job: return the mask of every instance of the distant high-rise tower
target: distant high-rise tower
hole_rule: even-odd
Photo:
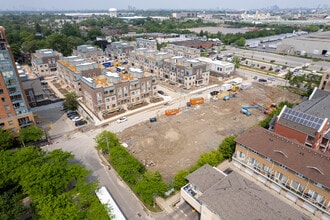
[[[29,108],[28,104],[16,66],[12,52],[7,40],[4,27],[0,26],[0,128],[5,130],[9,130],[15,132],[19,131],[22,128],[34,124],[34,118],[32,113]]]
[[[107,11],[109,11],[109,16],[112,17],[117,17],[117,9],[113,8],[111,8]]]

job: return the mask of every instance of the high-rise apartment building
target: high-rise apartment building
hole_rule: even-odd
[[[34,124],[34,120],[33,115],[29,108],[28,104],[17,69],[15,63],[10,46],[7,40],[4,27],[0,26],[0,127],[5,130],[10,130],[14,132],[18,131],[22,128]]]

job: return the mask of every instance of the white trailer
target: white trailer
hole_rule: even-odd
[[[232,89],[232,85],[230,84],[224,83],[226,84],[222,84],[220,87],[220,90],[221,92],[228,91]]]

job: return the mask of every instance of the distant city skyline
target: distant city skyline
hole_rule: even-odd
[[[227,1],[205,0],[201,1],[193,0],[152,0],[154,1],[146,0],[130,0],[112,1],[100,0],[86,1],[48,0],[9,0],[11,1],[4,0],[0,0],[1,4],[1,11],[12,10],[24,11],[29,10],[41,11],[46,10],[106,10],[109,8],[126,9],[131,8],[148,10],[149,9],[185,9],[189,10],[204,9],[212,9],[216,10],[227,9],[258,9],[265,8],[276,5],[280,8],[323,8],[328,7],[328,0],[318,0],[314,1],[310,0],[267,0],[263,1],[257,0],[251,0],[247,1],[245,0]]]

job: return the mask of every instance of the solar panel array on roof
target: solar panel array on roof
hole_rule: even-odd
[[[290,121],[292,121],[299,124],[318,130],[321,126],[324,120],[324,119],[307,114],[302,112],[296,111],[292,109],[289,108],[285,108],[284,112],[283,112],[281,117]]]

